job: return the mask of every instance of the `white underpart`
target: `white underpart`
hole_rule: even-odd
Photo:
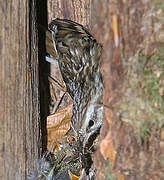
[[[56,25],[54,29],[55,31],[56,32],[52,31],[51,30],[52,39],[54,48],[56,52],[57,57],[58,59],[58,53],[57,52],[55,39],[57,27]],[[51,56],[46,56],[46,61],[52,64],[57,65],[58,63],[57,59],[50,55]]]
[[[56,46],[55,39],[56,34],[57,26],[55,26],[55,32],[53,31],[51,31],[53,43],[55,51],[57,52]]]
[[[46,55],[45,60],[50,63],[55,65],[56,67],[58,65],[58,61],[52,56],[47,56]]]

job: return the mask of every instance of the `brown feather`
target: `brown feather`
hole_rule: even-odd
[[[66,84],[67,90],[71,96],[73,100],[73,108],[71,121],[72,127],[74,131],[76,136],[86,136],[87,138],[96,131],[101,125],[102,121],[102,117],[103,107],[97,104],[102,104],[103,84],[103,79],[100,70],[100,60],[102,49],[102,47],[87,30],[81,25],[72,21],[64,19],[55,19],[50,23],[49,28],[52,33],[54,43],[56,47],[54,48],[57,50],[58,60],[59,66],[64,80]]]

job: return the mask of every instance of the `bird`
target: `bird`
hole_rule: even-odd
[[[49,31],[51,34],[55,57],[51,53],[52,61],[57,61],[59,65],[60,70],[68,92],[73,100],[73,106],[71,120],[71,127],[73,130],[74,134],[81,142],[84,148],[88,142],[89,138],[101,128],[103,115],[103,101],[102,103],[103,95],[103,91],[104,87],[103,78],[100,68],[101,57],[102,51],[102,45],[99,43],[97,41],[84,26],[71,20],[66,19],[62,19],[56,18],[50,22],[49,27]]]

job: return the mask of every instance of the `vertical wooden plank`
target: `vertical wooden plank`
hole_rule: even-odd
[[[48,0],[48,22],[55,18],[63,18],[70,19],[74,21],[78,22],[84,25],[89,25],[90,21],[90,1],[86,0],[76,0],[78,1],[70,0],[55,0],[57,1]]]
[[[35,22],[36,22],[35,15],[35,0],[27,0],[23,1],[19,0],[14,0],[12,1],[0,3],[0,20],[1,24],[0,35],[0,65],[1,69],[0,74],[0,180],[14,179],[19,180],[25,179],[27,171],[31,163],[38,155],[39,131],[39,119],[38,86],[38,74],[37,41]]]

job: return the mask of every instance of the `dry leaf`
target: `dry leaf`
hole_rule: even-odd
[[[51,142],[54,141],[55,143],[54,142],[54,147],[58,145],[58,143],[60,140],[61,136],[65,135],[66,133],[70,128],[70,120],[72,112],[72,104],[70,105],[65,108],[60,110],[54,114],[47,117],[47,126],[48,142],[48,146],[47,148],[49,149]]]
[[[110,132],[106,135],[105,139],[100,142],[100,151],[104,158],[105,159],[109,158],[111,160],[112,164],[113,165],[114,165],[115,159],[116,158],[116,154],[113,144],[112,137],[112,133]],[[111,166],[110,171],[112,171],[113,175],[114,173],[116,177],[120,180],[124,180],[124,175],[121,174],[116,172],[116,171],[112,169],[112,168]]]
[[[112,162],[113,165],[115,160],[116,154],[116,153],[114,149],[112,138],[111,132],[110,132],[106,135],[105,139],[103,139],[100,143],[100,151],[104,158],[105,159],[109,158]]]
[[[103,139],[100,143],[100,151],[104,158],[104,159],[108,159],[109,158],[112,163],[112,165],[114,165],[116,157],[116,152],[114,148],[112,136],[112,132],[111,131],[106,135],[105,139]],[[113,119],[112,114],[113,116],[112,112],[106,109],[105,110],[105,116],[107,121],[110,127],[111,125],[112,127],[112,117]],[[112,167],[110,167],[110,171],[120,180],[124,180],[124,175],[116,172]]]

